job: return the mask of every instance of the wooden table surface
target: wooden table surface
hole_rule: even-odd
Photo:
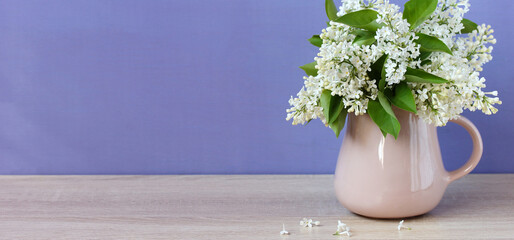
[[[412,230],[397,231],[398,220],[377,220],[354,215],[342,207],[334,197],[332,175],[246,175],[224,176],[190,176],[0,176],[0,239],[210,239],[235,239],[239,240],[264,239],[268,240],[279,239],[348,239],[331,235],[336,231],[337,220],[341,220],[351,227],[354,239],[514,239],[514,175],[470,175],[451,184],[439,206],[427,215],[404,220]],[[302,227],[298,224],[303,216],[321,221],[321,226],[310,229]],[[283,237],[279,235],[283,222],[291,235]]]

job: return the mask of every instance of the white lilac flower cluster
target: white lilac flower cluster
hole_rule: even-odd
[[[419,116],[429,123],[433,123],[438,126],[444,126],[448,121],[457,117],[466,109],[472,111],[479,110],[488,115],[496,113],[497,109],[493,105],[502,103],[497,96],[497,91],[485,92],[481,90],[486,87],[485,82],[485,78],[479,76],[484,64],[492,60],[491,54],[493,47],[484,45],[488,43],[494,44],[496,41],[492,35],[493,31],[490,26],[481,25],[466,38],[459,38],[455,41],[448,41],[447,44],[454,50],[452,55],[441,53],[434,53],[429,57],[433,64],[420,67],[424,70],[433,74],[449,80],[450,82],[446,84],[428,84],[412,83],[411,86],[415,93],[415,98]],[[427,25],[424,29],[431,29]],[[455,36],[456,32],[450,32]]]
[[[350,227],[349,227],[344,223],[339,220],[338,221],[337,229],[336,232],[332,235],[345,235],[349,237],[351,236]]]
[[[336,232],[332,235],[337,236],[344,236],[351,237],[352,233],[350,231],[350,227],[348,226],[340,220],[339,219]],[[300,225],[304,227],[311,228],[314,226],[318,226],[321,224],[320,221],[313,221],[312,219],[304,218],[300,221]],[[411,230],[413,229],[404,225],[404,220],[401,220],[397,226],[397,230],[400,231],[403,229]],[[285,228],[285,224],[283,224],[283,227],[281,233],[280,231],[280,235],[290,235],[290,234]]]
[[[308,227],[310,228],[314,226],[317,226],[321,224],[320,221],[313,221],[312,219],[304,218],[300,221],[300,225],[304,227]]]
[[[369,45],[354,44],[356,37],[353,33],[357,28],[335,21],[330,21],[328,26],[319,36],[322,42],[318,55],[315,59],[317,75],[304,77],[304,86],[295,98],[291,97],[289,101],[291,108],[287,110],[287,120],[293,120],[293,124],[304,124],[317,117],[328,126],[329,123],[320,103],[320,98],[324,90],[330,90],[333,96],[340,96],[346,112],[361,115],[367,113],[368,102],[376,99],[379,91],[378,79],[373,79],[368,75],[372,65],[384,55],[388,56],[384,64],[386,88],[392,88],[397,84],[404,80],[408,68],[419,69],[447,80],[445,83],[437,84],[418,82],[407,82],[414,96],[417,114],[428,123],[443,127],[449,120],[457,118],[466,108],[471,111],[480,110],[486,114],[491,114],[497,111],[493,104],[501,104],[496,91],[484,92],[485,80],[480,74],[483,65],[492,59],[491,52],[493,48],[487,45],[497,42],[492,35],[493,31],[489,26],[481,25],[468,34],[460,34],[463,27],[463,16],[469,9],[468,0],[441,0],[432,14],[413,31],[408,21],[402,17],[399,6],[389,3],[389,0],[344,0],[336,15],[340,17],[346,14],[365,9],[371,9],[378,13],[376,22],[382,26],[375,33],[376,42]],[[416,32],[436,37],[446,44],[452,53],[433,52],[424,61],[429,64],[422,64],[420,58],[420,45],[415,42],[418,38]]]
[[[403,229],[411,230],[413,229],[404,225],[404,220],[401,220],[398,225],[397,228],[398,231],[401,231]]]

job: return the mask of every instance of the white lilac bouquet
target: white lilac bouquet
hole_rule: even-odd
[[[471,111],[480,110],[486,114],[496,113],[497,109],[492,105],[501,104],[496,91],[484,92],[485,80],[480,74],[483,65],[491,60],[492,46],[496,41],[492,35],[493,31],[490,26],[478,25],[463,17],[470,5],[467,0],[411,0],[406,3],[402,14],[399,6],[392,4],[387,0],[343,0],[343,5],[337,10],[333,0],[326,0],[325,7],[329,20],[327,28],[323,29],[321,35],[314,35],[309,41],[320,49],[315,61],[301,67],[306,73],[304,85],[296,97],[290,99],[287,120],[293,119],[293,124],[305,124],[318,117],[326,126],[331,126],[337,137],[344,126],[347,113],[353,113],[357,115],[368,114],[378,126],[384,135],[391,134],[396,138],[400,130],[400,124],[395,115],[392,106],[415,113],[427,123],[443,126],[450,120],[456,118],[466,109]]]

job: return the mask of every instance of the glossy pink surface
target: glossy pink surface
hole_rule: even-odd
[[[341,204],[354,213],[370,217],[381,218],[400,218],[420,215],[430,211],[439,203],[448,184],[470,172],[479,161],[482,154],[482,142],[479,132],[473,124],[463,117],[453,121],[467,129],[472,137],[474,149],[470,160],[461,168],[452,172],[447,172],[443,165],[435,126],[428,124],[413,114],[399,109],[394,109],[402,128],[397,140],[389,134],[386,139],[368,115],[358,116],[352,114],[348,115],[347,129],[340,152],[335,173],[335,189],[336,195]]]

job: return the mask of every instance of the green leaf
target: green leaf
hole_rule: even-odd
[[[386,60],[387,62],[388,56],[389,55],[384,55],[386,56],[382,65],[381,74],[381,78],[379,82],[379,90],[383,92],[386,85],[386,68],[384,67]]]
[[[360,30],[356,30],[351,33],[357,36],[356,37],[353,42],[355,44],[359,46],[365,45],[369,45],[373,44],[376,40],[375,37],[375,33],[370,31]]]
[[[386,83],[385,78],[383,78],[379,80],[379,85],[378,83],[379,91],[384,91]]]
[[[375,33],[370,31],[358,29],[351,31],[350,33],[356,36],[360,36],[373,35],[374,37]]]
[[[307,75],[312,76],[317,76],[318,72],[317,74],[318,70],[315,67],[317,63],[316,62],[312,62],[312,63],[307,64],[300,67],[300,68],[304,70]]]
[[[332,96],[332,95],[330,90],[323,90],[320,99],[322,109],[323,107],[323,112],[327,121],[329,124],[334,122],[337,118],[340,113],[343,109],[344,105],[342,101],[342,97],[338,96],[339,95]]]
[[[411,0],[406,2],[404,6],[403,19],[406,19],[410,25],[410,29],[413,30],[424,22],[435,10],[438,4],[438,0]]]
[[[389,57],[385,54],[384,54],[374,63],[370,66],[371,70],[372,71],[368,72],[368,76],[372,79],[377,80],[377,81],[381,79],[382,71],[383,67],[387,57]]]
[[[321,95],[320,98],[320,102],[321,106],[323,109],[323,113],[325,117],[327,122],[330,122],[330,109],[332,97],[331,92],[330,90],[323,90]]]
[[[435,37],[420,33],[416,33],[416,35],[419,38],[414,41],[417,43],[421,46],[420,51],[425,52],[436,52],[436,51],[448,53],[448,54],[452,55],[451,51],[444,42]]]
[[[464,26],[464,29],[461,30],[461,33],[464,34],[471,33],[472,31],[477,29],[478,25],[470,20],[465,18],[463,18],[461,22]]]
[[[366,45],[372,45],[376,40],[374,36],[368,37],[370,36],[358,36],[354,39],[353,43],[359,46]]]
[[[344,105],[340,96],[332,96],[331,91],[329,90],[323,90],[320,100],[324,115],[330,127],[338,137],[345,124],[347,113],[346,109],[344,109]]]
[[[418,57],[419,59],[423,61],[424,60],[428,58],[431,54],[433,52],[429,52],[421,51],[419,56]]]
[[[391,107],[389,101],[383,94],[384,93],[378,92],[378,100],[370,100],[368,103],[368,107],[367,111],[371,118],[379,127],[384,135],[385,137],[387,133],[392,135],[396,138],[398,137],[400,129],[400,124],[393,112]]]
[[[390,103],[388,99],[382,92],[378,92],[378,93],[377,97],[380,103],[384,109],[387,113],[393,116],[395,116],[395,115],[391,107]]]
[[[422,70],[418,69],[407,68],[407,70],[405,74],[405,80],[406,82],[427,83],[446,83],[449,81],[445,79],[429,73]]]
[[[427,65],[428,64],[432,64],[432,61],[430,60],[425,60],[421,62],[420,65],[423,66]]]
[[[342,16],[334,20],[333,21],[345,24],[354,27],[368,30],[374,32],[379,28],[382,26],[375,21],[377,18],[378,13],[376,11],[369,9],[363,9],[365,10],[361,10],[354,12],[349,13]]]
[[[327,16],[329,19],[330,20],[335,20],[337,17],[337,12],[338,12],[337,8],[334,3],[333,0],[325,0],[325,8]]]
[[[333,130],[336,135],[337,139],[339,137],[340,133],[344,127],[346,121],[347,111],[346,109],[343,109],[339,114],[336,120],[333,122],[329,124],[330,128]]]
[[[384,137],[386,137],[388,133],[383,130],[380,128],[379,128],[382,133]]]
[[[309,42],[315,46],[320,47],[322,46],[323,42],[323,41],[320,37],[319,35],[314,35],[309,39],[308,40]]]
[[[402,82],[397,85],[396,86],[394,90],[394,95],[390,96],[388,96],[392,103],[396,106],[400,108],[414,113],[417,114],[416,105],[414,97],[410,88],[407,83],[403,82]]]
[[[381,79],[384,79],[385,82],[386,78],[386,71],[385,64],[388,58],[388,56],[387,54],[384,60],[384,63],[382,64],[381,75]]]

